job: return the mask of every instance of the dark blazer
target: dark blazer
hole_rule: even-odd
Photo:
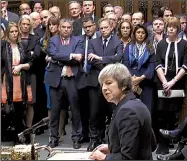
[[[115,108],[113,112],[113,114],[109,128],[108,135],[108,141],[110,153],[111,154],[107,155],[106,160],[151,160],[152,158],[152,149],[151,145],[152,135],[151,120],[151,116],[149,111],[145,105],[138,99],[136,99],[135,95],[131,92],[130,92],[119,103]]]
[[[47,69],[47,74],[45,78],[45,83],[52,87],[57,88],[60,82],[62,69],[66,65],[71,66],[72,70],[72,71],[76,78],[80,67],[80,63],[74,60],[70,60],[70,54],[72,53],[79,54],[83,54],[84,52],[82,44],[82,41],[77,38],[78,37],[71,36],[69,45],[62,45],[61,40],[59,35],[52,37],[49,41],[49,45],[47,51],[48,55],[53,59],[57,61],[57,63],[51,63],[50,67],[48,68]]]
[[[87,79],[87,75],[84,71],[83,69],[84,65],[85,57],[85,51],[86,39],[86,35],[85,34],[77,37],[77,38],[81,40],[83,44],[84,54],[84,55],[83,59],[81,63],[81,67],[79,73],[79,75],[77,77],[77,87],[78,89],[82,89],[86,87],[87,85],[86,86]],[[96,33],[96,37],[99,37],[99,35],[97,31]]]
[[[41,38],[43,38],[45,34],[46,30],[46,27],[44,26],[40,26],[34,29],[34,33]]]
[[[39,60],[41,50],[40,45],[40,38],[38,36],[34,35],[31,35],[30,33],[28,40],[29,42],[27,46],[23,46],[24,48],[24,50],[29,57],[31,57],[31,59],[29,60],[31,60],[30,64],[31,66],[30,71],[31,73],[36,72],[38,67],[36,65],[38,58]]]
[[[18,23],[19,19],[20,19],[18,15],[12,12],[8,11],[7,10],[8,20],[10,22],[14,22]]]
[[[123,44],[121,40],[119,40],[117,36],[112,36],[109,41],[106,50],[105,54],[104,56],[103,49],[103,44],[102,37],[99,37],[95,39],[89,41],[88,48],[88,54],[91,53],[93,53],[97,55],[102,57],[102,61],[96,60],[94,59],[90,62],[89,62],[91,65],[90,71],[88,74],[87,80],[87,84],[88,86],[97,87],[98,85],[98,77],[99,73],[105,65],[113,63],[120,62],[122,58],[123,52]]]

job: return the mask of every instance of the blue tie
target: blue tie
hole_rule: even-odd
[[[108,40],[106,39],[104,39],[103,48],[103,55],[107,54],[106,53],[105,54],[106,50],[107,45],[106,44]]]

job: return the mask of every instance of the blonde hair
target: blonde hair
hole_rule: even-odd
[[[173,26],[171,27],[176,27],[177,28],[177,32],[181,32],[180,31],[181,26],[180,28],[180,22],[178,18],[176,17],[172,17],[168,18],[168,19],[166,23],[166,30],[167,28]]]
[[[21,29],[20,28],[22,20],[28,20],[30,22],[30,26],[29,33],[33,35],[34,35],[33,24],[31,16],[27,15],[22,15],[18,23],[19,31],[21,34]]]
[[[6,39],[9,43],[10,41],[9,35],[10,31],[10,30],[12,27],[16,27],[18,30],[18,37],[17,42],[21,42],[21,37],[18,26],[15,22],[10,22],[9,21],[8,26],[6,30],[6,35],[5,33],[6,36],[5,41]]]

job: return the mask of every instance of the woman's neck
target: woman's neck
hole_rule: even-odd
[[[118,97],[114,102],[114,104],[118,105],[120,103],[118,102],[122,102],[121,101],[126,95],[122,93],[120,97],[119,95],[119,99]]]
[[[58,35],[58,32],[54,32],[56,33],[52,33],[52,36],[54,36]]]
[[[12,47],[13,47],[17,46],[17,42],[16,41],[12,41],[10,42]]]
[[[124,43],[128,43],[130,41],[130,37],[123,37],[121,38]]]
[[[179,39],[178,38],[177,36],[171,36],[173,37],[168,37],[168,38],[170,42],[173,42]]]

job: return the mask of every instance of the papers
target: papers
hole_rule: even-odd
[[[90,157],[89,156],[91,155],[91,152],[77,152],[73,153],[69,152],[60,152],[62,153],[58,153],[53,156],[47,160],[92,160],[88,158]]]

